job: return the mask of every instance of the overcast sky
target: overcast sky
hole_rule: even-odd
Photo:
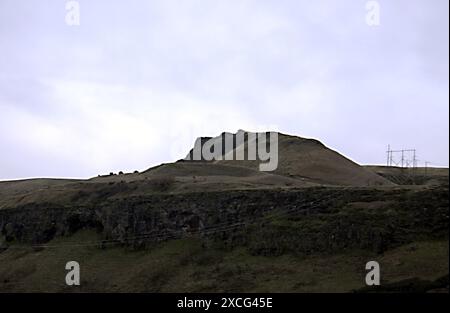
[[[385,164],[387,144],[395,149],[416,148],[421,163],[426,160],[435,165],[449,166],[449,61],[448,0],[380,0],[380,25],[370,27],[366,21],[366,1],[234,0],[162,0],[156,1],[80,0],[80,26],[66,24],[66,0],[0,0],[0,179],[35,177],[90,177],[111,172],[143,170],[163,162],[170,162],[184,157],[198,136],[215,136],[223,131],[252,130],[277,130],[298,136],[315,138],[360,164]]]

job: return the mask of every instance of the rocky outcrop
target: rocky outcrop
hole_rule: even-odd
[[[189,236],[201,236],[207,241],[218,239],[228,245],[247,245],[254,254],[276,255],[289,252],[302,254],[337,251],[348,248],[361,248],[382,252],[390,248],[419,239],[448,238],[448,188],[437,188],[420,191],[396,190],[317,188],[306,188],[298,190],[241,191],[160,195],[132,197],[114,201],[110,200],[87,206],[61,207],[50,203],[32,204],[0,211],[0,248],[5,249],[9,242],[15,241],[40,245],[56,237],[70,235],[81,229],[92,228],[101,233],[105,244],[120,244],[144,248],[158,241]]]

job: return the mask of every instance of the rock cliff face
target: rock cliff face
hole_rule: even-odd
[[[70,235],[81,229],[92,228],[102,234],[103,242],[93,243],[97,246],[119,244],[139,248],[144,248],[158,241],[189,236],[199,236],[205,239],[205,243],[219,241],[225,245],[246,245],[254,254],[275,255],[287,252],[301,254],[339,251],[346,248],[358,248],[381,252],[393,247],[417,240],[449,237],[447,188],[437,187],[418,191],[406,189],[326,188],[312,188],[292,190],[264,190],[177,194],[158,194],[98,202],[91,205],[76,205],[67,207],[46,203],[33,204],[0,210],[0,249],[6,249],[11,242],[20,242],[37,245],[42,245],[55,237]]]

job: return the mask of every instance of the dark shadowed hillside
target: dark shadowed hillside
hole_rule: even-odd
[[[141,173],[105,175],[87,180],[58,180],[42,179],[0,182],[0,291],[44,291],[221,292],[324,292],[377,291],[364,287],[365,262],[376,259],[382,265],[384,290],[398,292],[406,290],[427,291],[448,291],[448,235],[449,231],[448,170],[411,173],[402,169],[360,166],[315,140],[279,134],[279,167],[273,172],[259,172],[257,161],[236,160],[196,161],[183,160],[158,166]],[[70,259],[79,261],[84,272],[82,285],[73,289],[64,284],[64,264]],[[236,147],[223,153],[234,153]]]

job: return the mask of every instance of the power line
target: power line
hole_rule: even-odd
[[[388,145],[388,150],[386,151],[387,155],[387,166],[390,167],[395,166],[403,168],[411,168],[415,169],[417,166],[417,160],[416,149],[411,149],[391,150],[391,145]]]

